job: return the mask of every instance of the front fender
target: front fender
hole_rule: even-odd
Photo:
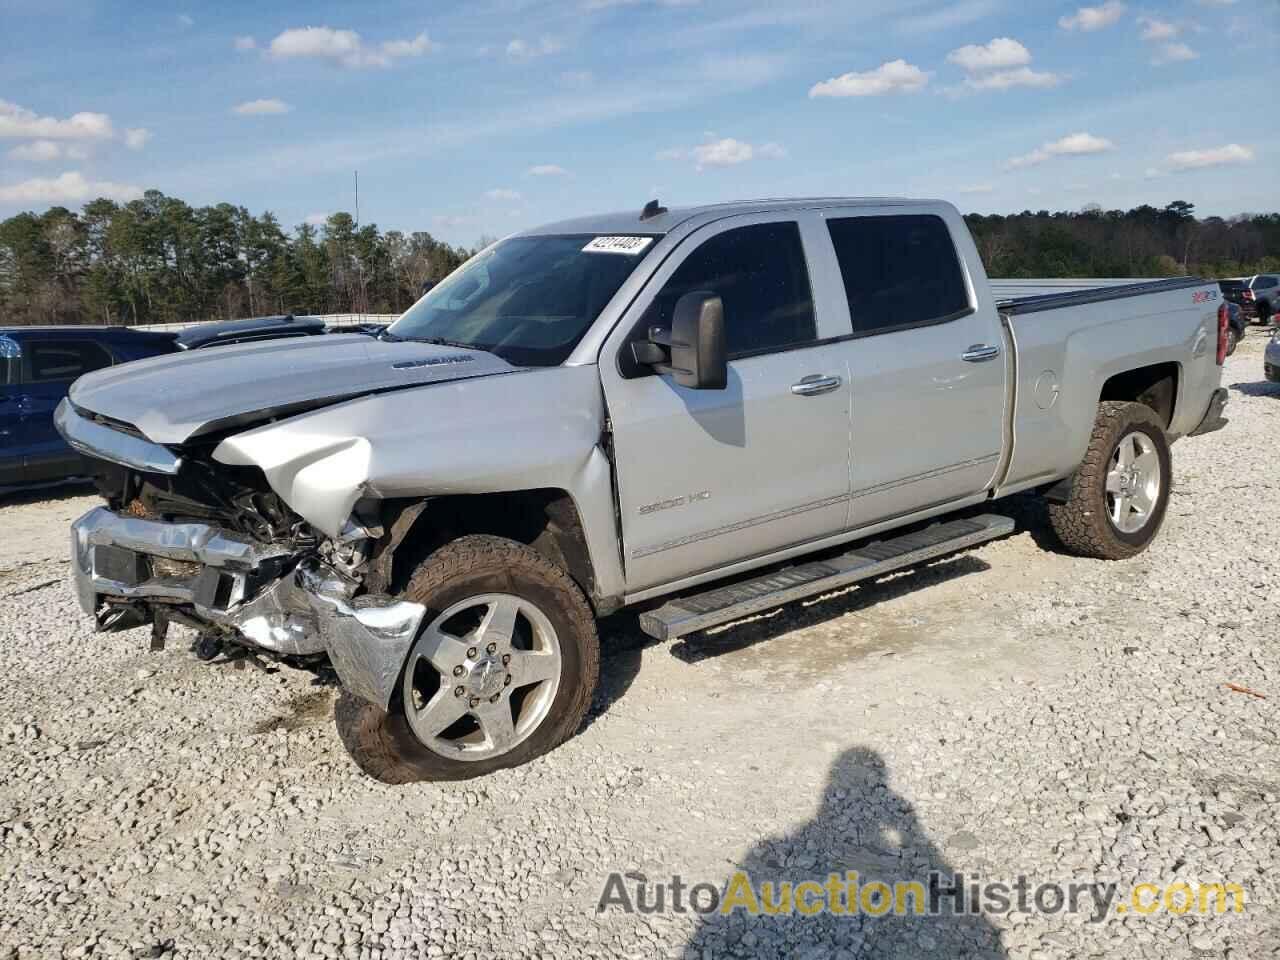
[[[615,525],[610,464],[599,444],[604,430],[603,398],[595,366],[539,368],[502,376],[476,378],[369,396],[234,435],[222,441],[212,455],[221,463],[262,468],[272,489],[297,513],[326,535],[338,537],[358,500],[507,492],[543,488],[560,488],[569,492],[581,517],[600,595],[621,595],[623,579]]]

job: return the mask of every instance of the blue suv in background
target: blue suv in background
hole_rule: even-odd
[[[0,490],[50,483],[88,474],[79,455],[71,449],[53,427],[53,412],[76,378],[93,370],[167,353],[263,339],[325,334],[323,320],[287,316],[201,324],[176,332],[147,331],[121,327],[81,326],[42,326],[0,327]]]

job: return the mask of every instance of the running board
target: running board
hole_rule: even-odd
[[[659,640],[669,640],[784,605],[792,601],[835,590],[917,564],[1012,533],[1015,525],[1013,519],[990,514],[948,521],[890,539],[875,541],[831,559],[809,562],[705,592],[673,600],[639,617],[641,631]]]

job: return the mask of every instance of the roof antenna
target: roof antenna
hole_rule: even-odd
[[[643,222],[661,215],[667,212],[667,208],[661,205],[659,199],[654,199],[646,203],[639,220]]]

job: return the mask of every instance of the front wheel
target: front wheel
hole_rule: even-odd
[[[450,543],[427,558],[410,579],[404,597],[427,606],[424,624],[409,654],[398,688],[386,712],[344,691],[334,712],[339,735],[352,758],[368,775],[387,783],[464,779],[523,763],[554,748],[577,731],[589,707],[598,677],[599,647],[593,614],[580,589],[565,570],[527,546],[494,536],[467,536]]]
[[[1164,520],[1171,484],[1171,462],[1169,446],[1161,421],[1152,409],[1139,402],[1101,402],[1085,458],[1076,472],[1067,503],[1049,505],[1051,523],[1063,545],[1078,555],[1103,559],[1124,559],[1142,552],[1154,538]]]

